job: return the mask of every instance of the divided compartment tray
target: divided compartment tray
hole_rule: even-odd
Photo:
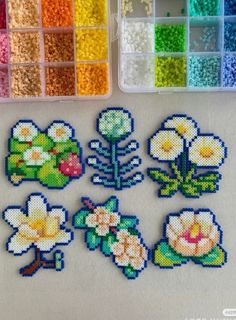
[[[109,0],[92,0],[85,2],[81,0],[65,0],[61,1],[47,0],[0,0],[0,102],[14,102],[46,100],[106,99],[111,95],[112,87],[111,64],[110,23],[110,9]],[[19,14],[24,11],[24,17]]]
[[[119,30],[118,34],[119,46],[119,86],[122,91],[130,93],[143,92],[199,91],[236,91],[236,0],[232,0],[230,6],[226,0],[118,0],[118,20]],[[207,6],[205,11],[201,10],[206,2]]]

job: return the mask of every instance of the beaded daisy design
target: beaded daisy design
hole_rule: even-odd
[[[222,241],[222,232],[221,228],[216,221],[215,215],[208,209],[200,209],[196,212],[192,209],[183,209],[180,213],[168,215],[163,227],[164,239],[160,240],[154,249],[153,260],[154,264],[162,268],[173,268],[186,263],[191,260],[195,263],[203,266],[204,267],[222,267],[227,261],[227,254],[221,245]]]
[[[63,121],[53,121],[45,131],[40,130],[32,120],[20,120],[11,130],[11,136],[9,140],[9,153],[6,159],[6,173],[10,181],[14,186],[18,186],[24,181],[31,181],[38,180],[43,186],[54,189],[63,189],[71,180],[80,178],[84,171],[84,166],[82,162],[82,150],[78,142],[74,137],[74,129],[67,123]]]
[[[104,256],[111,257],[116,266],[122,269],[123,274],[129,279],[133,279],[137,278],[140,272],[147,266],[147,262],[149,258],[149,251],[144,243],[142,238],[136,227],[139,222],[137,218],[138,217],[122,215],[119,212],[119,201],[115,196],[111,196],[105,203],[96,205],[88,198],[82,198],[83,208],[76,213],[73,218],[73,224],[75,228],[86,230],[85,237],[85,242],[89,250],[93,251],[99,247]]]
[[[151,179],[161,185],[158,194],[159,197],[171,197],[179,190],[185,197],[194,198],[198,198],[205,193],[215,193],[219,188],[219,182],[221,178],[221,174],[217,171],[224,162],[227,156],[227,149],[224,143],[219,137],[212,134],[202,134],[195,120],[186,115],[180,115],[176,114],[166,119],[162,124],[160,129],[154,133],[148,141],[148,153],[154,159],[160,162],[167,163],[170,169],[171,173],[166,171],[161,168],[148,168],[148,174]]]
[[[28,252],[32,247],[34,250],[35,258],[30,264],[19,270],[20,274],[25,277],[32,277],[40,268],[53,269],[60,272],[64,267],[64,255],[62,251],[56,250],[53,254],[53,259],[49,260],[44,257],[44,255],[50,253],[57,245],[68,245],[73,239],[73,232],[67,229],[63,226],[68,219],[68,212],[61,206],[50,207],[47,202],[47,199],[40,193],[32,193],[28,198],[25,209],[17,206],[9,206],[3,213],[3,219],[14,229],[14,233],[8,240],[6,244],[7,251],[14,254],[16,256],[20,256]]]

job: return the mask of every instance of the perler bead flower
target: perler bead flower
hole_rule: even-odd
[[[102,136],[106,139],[110,141],[119,141],[124,139],[132,133],[133,129],[133,121],[129,113],[126,111],[120,108],[110,108],[105,111],[100,115],[98,123],[98,130]]]
[[[86,230],[85,237],[85,241],[88,249],[92,251],[99,247],[105,256],[111,256],[114,262],[122,271],[128,279],[135,279],[143,269],[147,266],[147,262],[149,258],[149,251],[136,228],[139,222],[135,216],[129,216],[121,215],[118,210],[119,203],[116,197],[112,195],[105,203],[96,205],[88,198],[82,198],[82,201],[85,206],[74,215],[73,222],[75,228]]]
[[[142,270],[145,266],[146,261],[148,258],[148,252],[141,242],[138,236],[134,235],[130,233],[126,230],[122,231],[119,231],[116,236],[118,241],[115,242],[111,247],[111,252],[113,253],[116,264],[120,266],[127,267],[130,265],[134,270]]]
[[[47,133],[48,131],[48,136],[55,142],[67,142],[71,137],[72,139],[73,133],[72,128],[68,125],[62,122],[60,122],[54,121],[52,125],[48,128]]]
[[[141,160],[139,156],[134,156],[125,163],[121,163],[120,158],[125,156],[137,150],[139,146],[138,141],[132,140],[125,146],[120,146],[119,143],[127,138],[134,131],[134,121],[130,113],[125,109],[117,107],[111,107],[101,112],[97,120],[97,130],[108,143],[108,147],[103,146],[102,142],[98,140],[92,140],[89,144],[90,149],[94,150],[98,155],[107,159],[107,162],[103,162],[99,157],[90,155],[87,159],[87,164],[100,172],[98,174],[94,174],[91,179],[92,182],[97,185],[103,185],[104,187],[113,188],[117,190],[121,190],[125,188],[130,188],[143,180],[143,175],[141,172],[137,172],[129,176],[126,175],[141,164]]]
[[[51,159],[51,157],[49,153],[48,152],[44,152],[42,147],[33,147],[30,149],[26,150],[23,154],[23,159],[26,163],[27,166],[41,166],[47,161]]]
[[[158,159],[160,161],[173,161],[182,153],[184,148],[184,144],[183,140],[178,134],[175,130],[159,130],[153,137],[150,144],[150,151],[154,159]]]
[[[35,248],[35,259],[31,264],[20,270],[20,273],[24,276],[31,276],[40,268],[51,268],[60,271],[63,269],[63,253],[59,251],[54,252],[54,260],[50,261],[44,259],[43,254],[51,252],[56,246],[69,244],[73,238],[73,233],[69,230],[65,229],[64,225],[67,220],[67,211],[62,207],[49,207],[47,200],[41,193],[36,193],[30,195],[26,203],[26,210],[15,206],[9,207],[4,211],[3,216],[4,220],[16,231],[9,239],[7,243],[7,250],[16,256],[24,254],[31,248]]]
[[[205,267],[222,267],[227,260],[227,254],[221,246],[222,238],[222,232],[220,227],[215,220],[215,215],[208,209],[200,209],[196,212],[192,209],[184,209],[178,214],[169,214],[164,225],[164,237],[166,237],[157,243],[154,252],[154,263],[162,268],[172,268],[188,262],[190,260]]]
[[[189,158],[191,162],[197,165],[197,167],[206,167],[217,168],[223,163],[225,156],[225,149],[224,144],[220,138],[216,137],[213,135],[199,135],[192,143],[189,150]]]
[[[20,121],[13,129],[13,137],[19,141],[22,142],[32,142],[32,141],[39,133],[38,129],[32,121]]]
[[[213,169],[217,169],[223,164],[227,154],[227,149],[223,141],[218,137],[211,134],[201,134],[197,124],[192,118],[185,115],[174,115],[165,120],[158,131],[154,133],[148,142],[148,152],[152,158],[159,161],[168,163],[172,173],[172,175],[160,168],[148,168],[148,174],[152,179],[162,185],[158,193],[159,197],[171,197],[179,190],[184,196],[189,197],[198,198],[204,193],[209,193],[216,192],[219,187],[218,183],[222,176],[216,171],[210,171],[197,175],[197,170],[200,168],[205,169],[209,168]]]
[[[88,227],[96,228],[95,229],[96,233],[100,236],[104,236],[108,234],[111,227],[115,227],[119,224],[120,220],[120,216],[116,213],[111,213],[106,210],[102,207],[98,207],[94,210],[95,211],[87,216],[85,221]]]
[[[12,184],[18,186],[24,181],[28,180],[32,181],[37,180],[44,186],[49,188],[60,189],[64,188],[71,180],[80,178],[84,171],[84,166],[82,162],[82,150],[78,142],[74,137],[74,129],[68,124],[63,121],[53,121],[45,131],[40,130],[31,120],[21,120],[11,129],[11,136],[9,140],[9,154],[6,160],[6,172]]]

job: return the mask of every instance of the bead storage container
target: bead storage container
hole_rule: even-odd
[[[119,86],[122,91],[130,93],[143,92],[200,91],[225,91],[236,90],[236,0],[119,0],[118,16],[119,64]]]
[[[104,99],[109,97],[112,89],[111,70],[110,35],[109,19],[110,13],[109,0],[0,0],[0,102],[9,102],[43,100],[68,100],[91,99]]]

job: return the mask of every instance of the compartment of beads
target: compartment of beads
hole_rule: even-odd
[[[236,0],[123,0],[119,0],[119,13],[118,17],[119,25],[119,86],[123,92],[150,92],[173,91],[204,91],[236,90]]]
[[[79,0],[0,0],[0,102],[17,101],[50,100],[100,99],[109,97],[111,93],[111,65],[109,31],[109,0],[91,0],[87,1]]]

